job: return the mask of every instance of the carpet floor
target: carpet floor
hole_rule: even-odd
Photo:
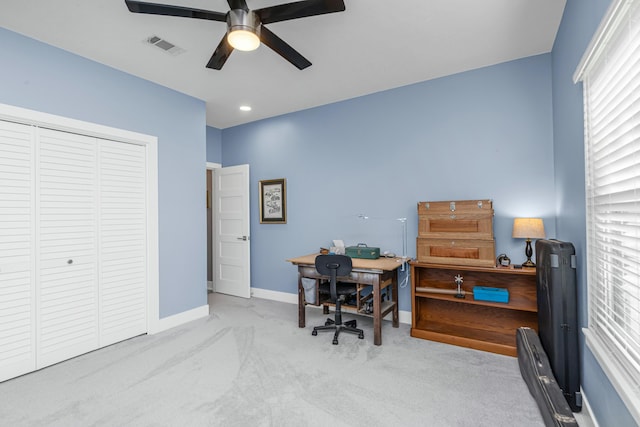
[[[0,384],[0,424],[4,426],[292,426],[446,426],[539,427],[544,425],[537,406],[520,375],[517,359],[409,337],[409,325],[392,328],[391,322],[383,321],[382,346],[373,346],[372,318],[344,314],[345,321],[355,317],[366,335],[363,341],[348,333],[341,336],[339,345],[331,345],[332,333],[311,334],[312,326],[323,324],[325,317],[319,309],[307,308],[307,328],[297,328],[297,306],[263,299],[243,299],[217,294],[209,294],[210,316],[158,334],[140,336]]]

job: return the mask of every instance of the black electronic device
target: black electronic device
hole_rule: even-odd
[[[501,254],[497,257],[496,264],[497,266],[501,266],[505,267],[510,265],[511,262],[510,261],[509,257],[505,254]]]

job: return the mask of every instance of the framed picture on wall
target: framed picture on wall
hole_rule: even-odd
[[[260,223],[276,223],[281,224],[286,223],[286,181],[285,177],[280,179],[264,180],[259,181],[260,212]]]

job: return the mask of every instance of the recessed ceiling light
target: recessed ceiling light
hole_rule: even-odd
[[[246,105],[242,105],[238,108],[242,111],[243,111],[247,112],[252,110],[252,108],[250,106]]]

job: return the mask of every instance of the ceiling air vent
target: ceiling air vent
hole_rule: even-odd
[[[185,50],[155,35],[152,35],[145,40],[145,42],[151,45],[155,46],[164,51],[174,56],[178,55],[184,52]]]

